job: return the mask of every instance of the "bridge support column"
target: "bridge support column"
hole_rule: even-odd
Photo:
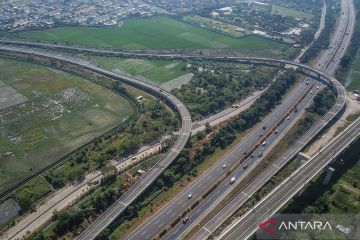
[[[329,182],[333,173],[335,170],[334,168],[330,167],[329,166],[326,170],[326,174],[325,178],[323,182],[323,185],[327,185]]]
[[[301,152],[300,151],[297,155],[296,160],[295,158],[295,163],[294,170],[295,170],[301,166],[301,162],[304,161],[308,161],[306,160],[310,159],[310,156],[307,155]]]
[[[317,78],[320,82],[321,78],[321,74],[319,72],[317,75]]]

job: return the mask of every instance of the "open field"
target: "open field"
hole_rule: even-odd
[[[263,50],[276,50],[281,51],[289,46],[269,40],[253,36],[238,39],[197,27],[165,17],[155,17],[148,19],[133,19],[125,20],[121,27],[104,27],[100,28],[88,27],[66,27],[40,31],[20,33],[16,36],[29,39],[72,43],[105,47],[112,47],[130,49],[153,48],[153,49],[176,48],[221,48],[219,49],[229,48]]]
[[[360,56],[359,51],[355,59],[352,64],[349,76],[348,75],[348,79],[349,85],[346,87],[350,90],[360,90]]]
[[[301,19],[301,20],[305,19],[305,21],[310,21],[312,20],[314,16],[312,14],[300,11],[285,7],[277,5],[272,5],[272,12],[275,13],[281,14],[287,16],[291,16],[295,18]]]
[[[90,60],[100,64],[100,66],[105,69],[123,74],[130,75],[135,77],[141,80],[149,81],[156,84],[161,84],[169,81],[175,78],[181,77],[182,75],[186,74],[185,67],[185,63],[180,61],[170,61],[154,60],[132,59],[126,59],[106,57],[99,57],[91,56]]]
[[[188,16],[183,16],[183,21],[193,24],[197,25],[217,31],[219,31],[230,35],[236,37],[242,37],[246,35],[251,33],[251,31],[238,27],[238,26],[216,20],[195,15],[191,16],[192,15]]]
[[[98,136],[110,130],[124,121],[134,112],[131,105],[126,99],[98,85],[66,73],[26,63],[0,59],[0,80],[15,89],[29,100],[25,103],[0,111],[0,192],[24,178],[45,167]]]

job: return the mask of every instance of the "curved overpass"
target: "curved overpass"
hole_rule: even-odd
[[[170,93],[154,85],[137,80],[133,78],[124,76],[108,71],[102,69],[82,60],[65,56],[55,53],[44,52],[44,51],[0,45],[0,52],[5,53],[15,53],[30,56],[44,57],[51,60],[55,60],[75,65],[128,84],[143,90],[166,101],[172,108],[180,114],[182,121],[182,126],[179,137],[174,145],[165,157],[159,162],[141,179],[137,182],[113,205],[109,208],[88,228],[80,235],[78,239],[93,239],[105,228],[123,211],[161,174],[163,170],[169,166],[176,157],[180,151],[185,145],[190,135],[191,127],[191,120],[190,115],[183,103]],[[265,58],[249,57],[216,57],[194,56],[166,55],[172,59],[178,59],[185,60],[189,59],[196,60],[219,61],[227,61],[251,64],[276,64],[282,67],[289,66],[297,67],[297,70],[312,76],[328,86],[336,92],[337,96],[336,104],[326,114],[322,119],[323,123],[321,128],[325,127],[342,109],[345,105],[345,96],[346,92],[342,85],[333,77],[326,74],[316,69],[299,63],[283,60]]]

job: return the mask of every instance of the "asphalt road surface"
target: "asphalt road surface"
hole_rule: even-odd
[[[270,179],[272,175],[285,165],[287,161],[295,156],[297,152],[301,150],[309,140],[319,132],[333,116],[333,114],[337,112],[337,108],[341,107],[336,104],[323,118],[304,135],[268,168],[231,201],[225,206],[214,216],[205,223],[200,230],[199,230],[193,235],[191,239],[204,239],[211,235],[212,232],[216,229],[241,206],[259,189]],[[340,58],[347,46],[351,37],[354,18],[354,12],[351,12],[352,8],[351,2],[342,1],[344,13],[337,31],[332,41],[331,47],[320,61],[320,63],[331,63],[324,66],[326,71],[332,73],[333,73],[338,62],[335,58]],[[332,60],[327,57],[328,56],[332,57]],[[327,54],[330,53],[336,53],[338,54]]]
[[[109,215],[105,216],[104,215],[105,220],[99,224],[99,225],[98,229],[103,228],[107,224],[112,221],[115,216],[117,216],[121,210],[123,210],[125,206],[132,202],[132,199],[135,199],[137,195],[142,191],[140,190],[138,191],[134,191],[133,194],[127,194],[127,195],[124,199],[124,201],[118,201],[117,207],[113,207],[109,209]],[[158,174],[158,172],[162,172],[162,168],[166,167],[167,164],[163,165],[155,166],[158,167],[158,171],[155,170],[146,175],[148,175],[149,179],[155,179]],[[171,158],[175,158],[174,157],[182,147],[181,148],[181,144],[177,143],[174,147],[175,150],[169,153],[169,157]],[[230,60],[241,60],[244,58],[238,58],[214,57],[216,58],[211,58],[211,59],[227,61]],[[143,181],[143,183],[139,182],[138,181],[138,186],[134,187],[140,189],[145,189],[148,185],[148,181]],[[290,99],[289,101],[285,101],[285,103],[290,104],[285,109],[290,110],[294,103],[294,101],[292,105],[290,105],[291,100],[298,100],[299,96],[297,96],[298,98]],[[174,105],[178,107],[179,107],[179,112],[184,115],[187,112],[185,111],[177,105]],[[269,123],[269,128],[276,125],[274,121],[273,125],[271,120]],[[253,143],[259,142],[258,138],[254,138],[252,142]],[[93,69],[97,67],[91,66],[85,66],[88,68]],[[247,149],[253,145],[249,144],[244,148]],[[263,58],[257,58],[263,61],[267,61],[267,59]],[[92,224],[91,229],[96,229],[98,228],[93,225]],[[184,117],[185,122],[191,119]],[[91,230],[91,232],[100,232],[97,230]],[[302,91],[306,91],[309,90],[305,87]],[[104,73],[104,71],[100,69],[100,73]],[[237,157],[233,158],[233,160],[238,159],[238,155]],[[312,84],[309,84],[305,86],[312,86]],[[170,102],[175,100],[170,98]],[[99,72],[99,69],[96,69],[96,72]],[[104,74],[108,76],[109,76],[109,73]],[[300,89],[297,93],[301,93]],[[189,58],[189,56],[185,56],[186,57],[184,58]],[[158,88],[158,95],[160,90]],[[111,76],[114,73],[110,73]],[[266,148],[263,149],[266,151]],[[180,56],[183,58],[184,56]],[[91,237],[93,237],[93,233]],[[52,57],[54,56],[49,56]]]
[[[149,221],[138,229],[126,239],[152,239],[157,235],[170,223],[180,216],[198,200],[202,200],[202,194],[224,176],[227,170],[222,168],[223,165],[232,166],[241,158],[243,152],[247,152],[251,147],[255,145],[261,132],[253,132],[234,150],[229,154],[225,156],[212,168],[204,175],[202,176],[183,192],[177,196],[176,200],[170,203],[158,213]],[[231,178],[234,177],[240,182],[250,170],[254,168],[261,159],[257,157],[262,153],[264,154],[269,150],[269,146],[274,146],[278,141],[295,121],[306,106],[311,102],[314,95],[317,90],[316,86],[299,104],[297,112],[293,111],[289,121],[283,121],[277,128],[279,133],[270,135],[265,146],[259,146],[253,153],[255,157],[250,157],[218,186],[212,193],[188,214],[189,219],[184,225],[181,221],[166,234],[162,239],[181,239],[186,231],[198,223],[199,216],[205,217],[207,212],[218,204],[227,194],[233,190],[236,185],[229,184]],[[290,96],[290,101],[286,101],[275,111],[271,115],[279,119],[286,115],[291,109],[299,98],[299,96]],[[322,120],[320,129],[328,123],[342,107],[345,99],[343,94],[338,97],[338,106],[335,107],[334,112],[329,113],[326,119]],[[338,52],[334,54],[327,54],[319,60],[318,65],[320,67],[335,58]],[[277,124],[275,120],[268,122],[265,120],[261,125],[258,130],[262,131],[261,126],[266,126],[272,128]],[[341,36],[341,30],[336,32],[334,40],[340,42]],[[294,93],[303,93],[310,88],[298,89]],[[326,70],[330,70],[337,64],[335,63],[328,64]],[[347,25],[346,17],[341,23],[339,29],[342,29],[343,24]],[[187,199],[188,194],[192,194],[192,199]],[[308,136],[309,141],[315,135],[315,131],[312,136]],[[306,86],[313,85],[310,81],[308,85],[302,83]],[[284,112],[279,111],[280,107]],[[335,46],[340,44],[333,44]],[[252,136],[256,138],[251,139]]]
[[[316,175],[327,165],[332,161],[360,135],[360,117],[357,120],[341,133],[318,153],[305,164],[296,171],[256,205],[253,209],[249,211],[238,221],[230,228],[223,233],[219,238],[224,240],[245,239],[249,238],[257,229],[259,223],[269,218],[274,213],[277,211],[299,191]]]

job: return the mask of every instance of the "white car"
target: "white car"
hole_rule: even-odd
[[[188,199],[191,199],[192,198],[192,194],[188,194]]]
[[[236,180],[235,177],[232,177],[230,180],[230,184],[233,184],[235,181]]]

